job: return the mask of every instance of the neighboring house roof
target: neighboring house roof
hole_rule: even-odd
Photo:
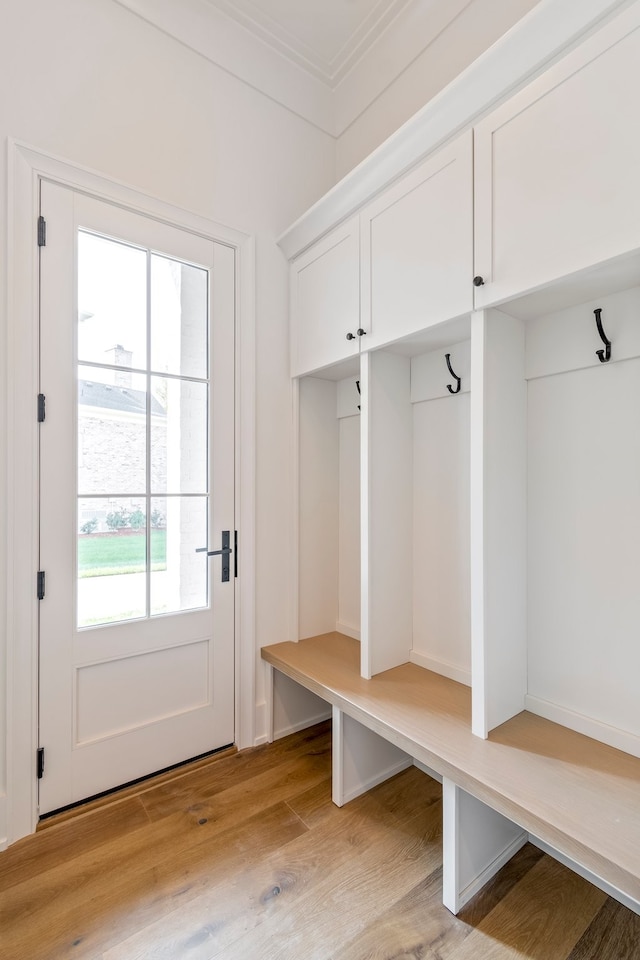
[[[78,404],[144,415],[146,414],[146,392],[126,387],[83,380],[78,381]],[[165,410],[156,398],[151,396],[151,414],[157,416],[166,416]]]

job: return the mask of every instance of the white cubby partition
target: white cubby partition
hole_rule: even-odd
[[[472,318],[471,504],[472,677],[472,729],[477,736],[486,737],[491,730],[523,709],[526,690],[526,442],[524,431],[526,408],[526,385],[524,377],[524,324],[495,310],[476,312]]]

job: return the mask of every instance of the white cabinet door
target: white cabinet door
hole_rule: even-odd
[[[640,9],[636,4],[485,119],[475,129],[475,271],[485,282],[476,289],[476,308],[494,304],[640,247],[640,127],[637,118],[640,77]]]
[[[472,268],[473,264],[472,133],[468,131],[417,167],[364,209],[361,216],[362,286],[362,325],[367,335],[362,342],[362,348],[366,349],[396,340],[442,321],[464,315],[473,309]]]
[[[295,260],[291,266],[291,355],[292,377],[317,370],[358,353],[359,339],[357,332],[360,326],[359,289],[359,246],[358,217],[343,224]]]

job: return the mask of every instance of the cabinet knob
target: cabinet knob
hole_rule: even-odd
[[[351,332],[348,332],[346,336],[346,339],[349,341],[354,340],[356,335]]]
[[[473,282],[474,286],[478,287],[484,285],[485,282],[482,276],[476,276],[473,278]]]
[[[362,328],[358,328],[357,332],[357,336],[360,337],[366,335],[366,331]]]

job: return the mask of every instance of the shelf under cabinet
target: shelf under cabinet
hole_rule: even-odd
[[[359,642],[334,632],[295,643],[287,642],[262,648],[262,656],[269,664],[394,744],[416,759],[446,777],[556,850],[636,901],[640,901],[640,759],[525,711],[501,725],[485,741],[471,734],[471,691],[465,686],[408,662],[366,680],[361,677]]]

